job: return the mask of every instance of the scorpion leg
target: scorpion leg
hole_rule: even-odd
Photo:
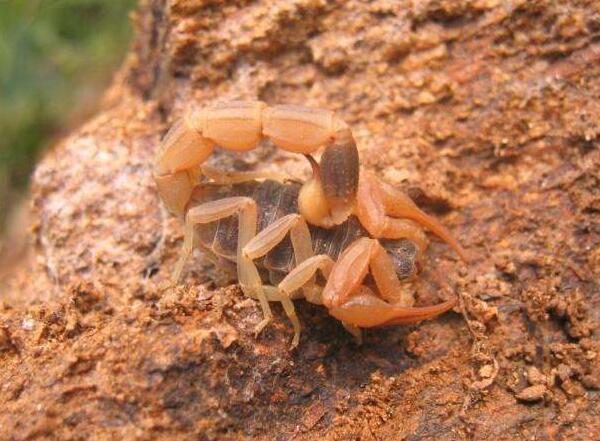
[[[202,204],[192,208],[188,211],[185,218],[184,237],[183,246],[177,263],[174,270],[172,278],[175,285],[179,282],[185,264],[193,250],[194,238],[194,226],[197,224],[205,224],[215,222],[223,218],[229,217],[239,211],[240,205],[246,198],[237,197],[223,199]]]
[[[180,279],[183,267],[192,250],[194,239],[194,225],[214,222],[233,215],[237,213],[239,230],[238,236],[237,255],[238,280],[245,294],[249,297],[259,300],[265,318],[256,327],[257,334],[271,321],[272,315],[266,295],[257,269],[252,260],[245,256],[242,251],[244,247],[256,234],[257,208],[255,201],[246,197],[231,197],[199,205],[190,209],[186,214],[184,243],[179,260],[175,268],[173,276],[175,283]]]
[[[434,317],[452,308],[456,303],[455,299],[432,306],[422,307],[412,307],[412,298],[400,295],[398,302],[390,303],[384,299],[398,299],[398,294],[391,291],[399,288],[397,284],[390,280],[390,275],[386,273],[387,264],[380,254],[383,250],[376,239],[362,238],[357,240],[344,251],[330,273],[328,281],[322,293],[323,304],[329,309],[330,314],[342,321],[358,327],[371,327],[396,324],[405,324],[417,322]],[[378,295],[362,283],[368,271],[370,266],[377,288],[383,291]]]
[[[279,283],[278,288],[283,294],[291,298],[295,298],[294,295],[299,289],[307,286],[307,284],[311,284],[316,273],[320,271],[327,279],[334,264],[334,262],[328,255],[322,254],[313,256],[303,261],[297,266]],[[315,304],[322,304],[321,294],[313,290],[303,293],[306,300]]]
[[[280,243],[289,232],[293,246],[295,259],[297,264],[305,260],[313,255],[310,232],[306,223],[300,215],[296,214],[289,214],[277,220],[260,232],[250,241],[246,245],[243,250],[244,255],[252,260],[263,256]]]
[[[352,325],[352,324],[345,322],[342,321],[342,324],[346,331],[352,335],[358,345],[362,345],[363,341],[363,337],[362,332],[360,327]]]
[[[278,289],[282,296],[286,298],[293,298],[295,292],[302,290],[307,301],[317,304],[322,304],[320,293],[314,285],[314,277],[318,269],[327,277],[334,263],[332,259],[326,255],[315,255],[303,261],[294,268],[278,285]],[[299,334],[296,334],[291,346],[296,346],[299,341]]]
[[[295,292],[309,284],[314,280],[315,275],[319,270],[327,279],[335,263],[328,255],[323,254],[314,256],[304,261],[290,272],[282,281],[278,286],[279,290],[285,295],[291,296]],[[362,344],[362,333],[360,328],[349,323],[342,321],[342,324],[347,331],[354,336],[358,344]],[[323,304],[322,300],[321,293],[313,290],[305,294],[307,301],[316,304]]]
[[[309,258],[313,255],[312,245],[310,232],[306,223],[300,215],[296,214],[289,214],[279,219],[260,232],[246,244],[242,251],[244,257],[252,261],[265,255],[282,241],[287,234],[290,234],[295,260],[297,265]],[[301,326],[290,296],[285,294],[280,296],[280,300],[288,317],[292,323],[294,331],[294,335],[292,343],[292,347],[296,347],[299,341]]]
[[[422,232],[419,233],[413,224],[401,218],[409,219],[429,229],[451,247],[463,260],[467,261],[466,255],[462,247],[444,226],[438,221],[418,208],[414,202],[406,195],[369,173],[363,173],[358,186],[356,213],[361,222],[371,235],[377,238],[387,238],[391,239],[408,238],[422,247],[426,244]]]

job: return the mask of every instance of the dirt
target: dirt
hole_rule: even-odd
[[[288,1],[144,1],[133,18],[138,34],[96,117],[61,142],[40,163],[33,178],[31,248],[27,259],[2,278],[0,315],[0,439],[380,440],[599,439],[600,184],[600,3],[589,1],[336,1],[300,0]],[[270,103],[292,103],[333,109],[353,127],[363,165],[412,195],[423,208],[439,217],[468,250],[473,262],[465,267],[444,244],[434,241],[416,287],[419,303],[430,304],[455,293],[461,297],[460,307],[438,319],[413,326],[370,330],[360,347],[322,307],[296,302],[304,328],[299,349],[290,352],[291,327],[277,305],[274,323],[256,338],[252,331],[261,317],[260,308],[203,257],[197,254],[177,289],[165,289],[182,240],[182,225],[161,208],[151,177],[152,158],[162,135],[187,106],[240,98],[260,99]],[[303,160],[266,145],[240,158],[219,152],[215,163],[240,169],[273,168],[304,178],[309,171]]]

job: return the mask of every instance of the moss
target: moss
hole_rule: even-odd
[[[7,208],[16,199],[16,195],[26,187],[35,159],[59,132],[72,127],[93,109],[101,90],[108,84],[112,72],[125,53],[130,32],[128,13],[136,2],[132,0],[115,1],[95,0],[8,0],[0,3],[0,134],[0,226],[6,218]]]

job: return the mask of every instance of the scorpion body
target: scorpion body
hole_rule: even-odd
[[[299,212],[297,202],[301,184],[293,181],[281,182],[270,180],[252,181],[231,185],[223,185],[207,183],[196,187],[192,196],[190,206],[231,197],[248,197],[254,200],[257,206],[257,233],[263,230],[286,215]],[[227,263],[235,265],[237,261],[238,225],[238,216],[231,216],[212,223],[196,225],[197,245],[218,259],[219,263]],[[309,225],[312,247],[315,254],[328,256],[335,261],[348,246],[361,237],[370,237],[368,232],[353,215],[342,224],[330,229]],[[294,255],[291,240],[287,237],[264,256],[256,260],[256,265],[261,272],[262,279],[276,286],[295,266]],[[398,240],[381,240],[382,245],[392,258],[399,279],[406,280],[418,272],[418,250],[414,243],[405,238]]]
[[[260,101],[234,101],[209,104],[203,107],[192,106],[171,127],[158,149],[153,170],[157,191],[168,210],[184,219],[184,242],[171,278],[175,284],[180,280],[185,263],[195,246],[202,247],[221,262],[236,265],[238,282],[246,295],[260,302],[264,317],[255,329],[259,332],[273,319],[269,302],[280,302],[295,329],[292,346],[298,345],[301,327],[292,300],[300,298],[322,305],[358,339],[362,328],[413,323],[437,316],[453,307],[455,299],[431,306],[415,307],[412,292],[403,288],[402,281],[417,273],[421,258],[428,245],[424,227],[446,242],[465,262],[468,258],[459,243],[441,223],[418,207],[408,196],[360,166],[358,150],[351,128],[339,115],[329,110],[286,105],[269,105]],[[261,171],[218,171],[207,166],[206,161],[217,147],[236,153],[253,150],[265,137],[283,150],[305,155],[312,168],[312,177],[303,183],[256,179],[281,178]],[[319,148],[323,150],[319,162],[312,156]]]

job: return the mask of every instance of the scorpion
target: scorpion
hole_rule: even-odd
[[[405,194],[360,167],[357,146],[349,126],[332,111],[287,105],[268,106],[260,101],[247,102],[233,101],[187,111],[171,128],[164,137],[155,160],[153,173],[158,192],[168,210],[184,219],[184,242],[171,280],[176,284],[180,280],[185,264],[195,246],[204,249],[220,263],[236,267],[238,281],[245,295],[259,301],[264,316],[255,329],[256,335],[273,319],[269,302],[280,302],[294,329],[292,348],[299,344],[301,328],[292,300],[300,298],[321,305],[360,341],[362,328],[415,323],[442,314],[455,306],[456,298],[431,306],[414,307],[414,296],[402,287],[401,282],[415,277],[421,267],[428,240],[422,227],[427,228],[450,246],[466,262],[467,258],[462,247],[439,221],[424,212]],[[243,152],[255,148],[262,138],[268,138],[280,149],[305,155],[312,168],[312,177],[302,184],[281,174],[259,171],[220,171],[203,164],[217,145],[229,151]],[[319,163],[311,154],[324,147]]]

